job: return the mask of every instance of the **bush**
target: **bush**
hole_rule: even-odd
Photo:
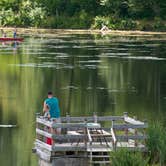
[[[159,123],[158,122],[156,123],[151,124],[149,128],[148,129],[147,135],[148,133],[147,145],[149,150],[150,162],[150,163],[154,164],[152,163],[160,163],[160,165],[164,166],[164,165],[166,162],[166,132],[165,128]]]
[[[35,26],[37,27],[41,25],[43,20],[44,20],[45,16],[46,16],[46,12],[45,12],[44,8],[43,8],[39,6],[38,6],[36,2],[33,3],[29,1],[25,1],[25,2],[23,1],[20,9],[20,13],[19,17],[20,15],[21,24],[28,26]]]
[[[12,9],[12,5],[11,8],[9,5],[9,9],[3,8],[1,8],[0,13],[0,25],[3,26],[13,26],[17,25],[22,26],[34,26],[38,27],[38,26],[42,25],[43,21],[44,17],[45,19],[46,13],[43,7],[38,6],[36,2],[32,2],[28,0],[26,1],[22,1],[22,2],[19,7],[19,10],[17,12]]]
[[[83,11],[81,11],[81,12],[74,16],[71,17],[64,15],[54,17],[56,16],[49,16],[46,21],[45,23],[44,21],[44,27],[51,28],[49,27],[53,28],[57,28],[62,29],[60,28],[65,28],[70,29],[68,28],[75,29],[89,28],[91,24],[92,20],[90,16],[88,15]]]
[[[124,148],[125,149],[121,149],[111,153],[111,165],[116,166],[148,166],[148,159],[144,159],[141,153],[142,152],[136,152],[130,151]]]
[[[114,29],[125,30],[133,30],[137,28],[137,22],[131,19],[122,19],[115,17],[110,17],[96,16],[94,20],[94,25],[93,23],[92,28],[97,29],[101,29],[103,23],[105,25],[110,29]]]
[[[94,20],[94,25],[93,23],[91,27],[93,28],[91,29],[101,29],[102,27],[102,25],[106,25],[108,28],[113,29],[115,28],[114,21],[115,20],[111,17],[97,16],[96,16]]]
[[[86,10],[81,10],[79,14],[79,27],[82,28],[89,28],[91,24],[92,20],[90,16],[84,11]]]
[[[155,30],[166,31],[166,25],[165,21],[161,20],[161,18],[157,17],[155,17],[154,20],[154,28]]]
[[[14,13],[11,9],[6,10],[3,8],[0,12],[0,25],[3,26],[8,25],[12,25],[13,24],[15,20]]]

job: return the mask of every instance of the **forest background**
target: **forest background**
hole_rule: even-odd
[[[60,29],[101,29],[102,25],[106,25],[109,29],[116,30],[132,30],[155,31],[166,31],[166,5],[165,0],[0,0],[0,26],[3,27],[9,26],[24,27],[51,28]]]

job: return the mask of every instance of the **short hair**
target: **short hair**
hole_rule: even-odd
[[[53,95],[52,91],[50,91],[49,90],[48,95]]]

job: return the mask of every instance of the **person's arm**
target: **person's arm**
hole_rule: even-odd
[[[44,113],[48,111],[48,107],[46,103],[44,101],[43,107],[43,111]]]

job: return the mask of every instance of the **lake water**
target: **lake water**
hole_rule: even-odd
[[[61,114],[64,117],[68,111],[73,116],[92,115],[94,111],[99,115],[123,115],[123,112],[127,112],[131,116],[136,116],[141,120],[147,119],[148,121],[157,120],[166,123],[166,35],[162,34],[158,35],[118,35],[84,34],[64,34],[54,34],[25,36],[24,42],[20,43],[0,43],[0,124],[16,124],[17,128],[0,128],[0,161],[2,166],[37,166],[37,158],[31,151],[35,137],[35,113],[42,111],[42,106],[48,90],[52,90],[60,100]]]

